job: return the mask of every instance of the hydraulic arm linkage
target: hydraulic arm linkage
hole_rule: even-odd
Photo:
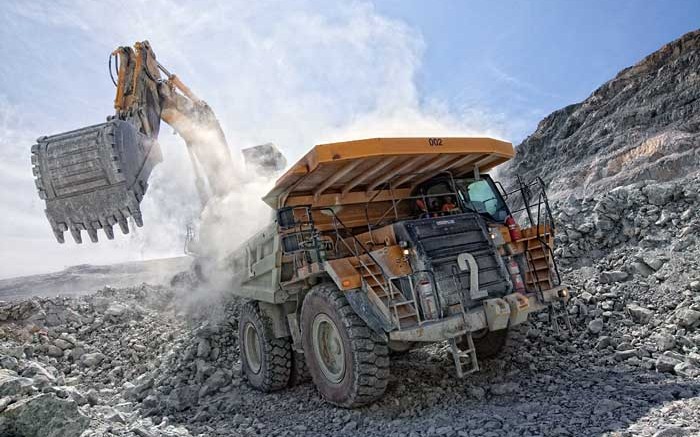
[[[221,127],[211,108],[157,61],[149,43],[145,40],[132,47],[119,47],[110,55],[110,74],[117,88],[113,116],[108,117],[107,122],[64,133],[39,138],[31,150],[33,170],[39,195],[46,203],[46,216],[59,243],[64,243],[64,232],[69,231],[77,243],[82,242],[81,231],[86,231],[93,242],[98,242],[97,230],[102,228],[109,240],[114,237],[113,225],[118,224],[124,234],[129,232],[128,220],[130,216],[138,227],[143,225],[140,203],[148,187],[148,179],[154,166],[162,160],[160,147],[157,141],[161,119],[169,124],[184,140],[194,167],[197,188],[203,206],[211,196],[222,196],[231,190],[231,178],[234,168],[231,154]],[[118,75],[115,81],[113,67]]]

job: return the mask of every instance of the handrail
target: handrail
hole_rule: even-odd
[[[352,254],[357,259],[360,264],[380,288],[386,293],[388,300],[388,307],[390,311],[393,307],[396,324],[399,330],[402,329],[397,307],[393,305],[394,292],[402,293],[398,290],[394,290],[395,286],[380,264],[363,243],[353,234],[349,233],[356,247],[354,249],[344,240],[346,239],[340,237],[335,224],[336,221],[343,228],[347,230],[349,229],[337,215],[332,208],[323,207],[311,209],[322,211],[329,211],[334,219],[334,226],[337,237]],[[382,277],[386,279],[388,290],[382,284],[361,258],[361,256],[366,254],[378,268]],[[362,248],[363,254],[358,254],[357,245]],[[363,279],[365,283],[367,282]]]

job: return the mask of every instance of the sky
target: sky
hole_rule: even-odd
[[[461,135],[492,136],[519,144],[549,112],[582,100],[619,71],[699,25],[700,2],[692,0],[658,1],[434,1],[402,0],[362,1],[194,1],[136,0],[16,2],[5,0],[0,7],[0,142],[0,278],[59,270],[73,264],[122,262],[181,254],[186,224],[198,217],[196,194],[184,144],[166,126],[159,137],[165,161],[156,168],[143,207],[145,226],[130,234],[96,244],[56,244],[34,186],[29,151],[37,137],[102,122],[113,110],[114,89],[107,70],[108,54],[117,46],[149,39],[161,63],[179,76],[215,110],[234,153],[245,147],[274,141],[292,163],[315,143],[390,135],[412,136]],[[256,188],[244,202],[255,202],[266,187]]]

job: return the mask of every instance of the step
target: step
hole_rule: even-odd
[[[535,260],[531,263],[528,263],[528,267],[530,267],[530,271],[535,270],[539,272],[540,271],[545,270],[549,270],[552,268],[550,263],[546,260],[542,258]]]
[[[530,249],[530,254],[529,259],[533,260],[537,260],[547,258],[549,258],[549,256],[546,252],[542,251],[538,251],[539,253],[533,255],[533,251],[531,250]]]
[[[374,277],[369,275],[365,276],[363,274],[362,278],[366,281],[367,285],[373,287],[384,286],[388,285],[386,280],[383,276],[379,275],[375,275]]]

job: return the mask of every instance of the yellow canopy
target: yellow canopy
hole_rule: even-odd
[[[412,188],[436,174],[449,171],[455,178],[470,173],[476,168],[484,172],[512,158],[515,152],[511,143],[489,138],[374,138],[360,140],[317,145],[278,179],[275,186],[263,199],[274,208],[284,206],[288,197],[309,196],[313,200],[333,193],[342,203],[342,198],[352,193],[370,195],[377,190],[386,189],[390,183],[392,189]]]

